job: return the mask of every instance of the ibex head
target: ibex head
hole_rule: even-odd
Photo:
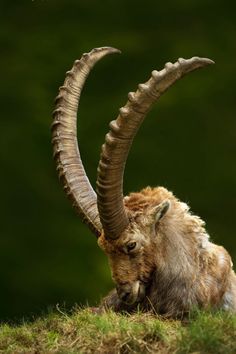
[[[188,60],[180,59],[175,63],[167,63],[162,71],[153,71],[149,80],[143,84],[139,85],[137,91],[128,93],[128,101],[124,107],[120,108],[118,118],[110,123],[110,130],[105,139],[98,168],[97,185],[97,195],[90,184],[83,167],[77,142],[76,124],[78,103],[84,83],[91,69],[97,61],[107,54],[120,52],[112,47],[96,48],[89,53],[83,55],[81,59],[75,62],[71,71],[67,72],[64,84],[60,89],[56,102],[56,108],[54,112],[53,133],[54,156],[57,163],[57,168],[67,194],[72,200],[75,207],[82,218],[98,238],[98,243],[108,256],[119,297],[125,303],[132,304],[142,300],[149,285],[154,270],[158,266],[161,270],[164,266],[164,260],[166,253],[170,252],[169,245],[165,240],[168,230],[181,230],[183,210],[184,206],[172,194],[163,188],[148,188],[138,193],[134,193],[127,197],[123,198],[123,176],[128,153],[135,135],[147,113],[158,99],[169,87],[186,74],[196,69],[213,63],[210,59],[194,57]],[[171,245],[175,245],[175,240]]]
[[[132,304],[143,299],[146,292],[146,287],[150,285],[152,274],[156,267],[161,265],[163,257],[163,229],[163,225],[166,225],[165,220],[165,215],[168,211],[171,204],[170,199],[162,199],[172,194],[163,188],[156,188],[155,192],[152,188],[147,188],[140,193],[134,193],[124,199],[124,203],[127,213],[129,219],[129,223],[126,229],[120,234],[118,238],[110,240],[106,238],[104,233],[99,237],[98,242],[99,246],[103,249],[108,256],[114,280],[117,286],[117,292],[121,300],[127,304]]]

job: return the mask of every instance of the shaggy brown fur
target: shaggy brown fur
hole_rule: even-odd
[[[187,205],[181,202],[170,192],[163,187],[153,188],[148,187],[137,193],[132,193],[123,199],[131,223],[118,239],[107,241],[103,234],[99,237],[98,243],[108,256],[114,281],[117,285],[117,290],[110,293],[103,301],[102,306],[112,308],[116,311],[131,311],[140,308],[144,310],[152,310],[159,314],[173,317],[181,316],[193,307],[207,308],[211,306],[236,312],[236,276],[232,268],[231,258],[225,249],[210,242],[209,237],[205,229],[205,223],[197,216],[191,214]]]

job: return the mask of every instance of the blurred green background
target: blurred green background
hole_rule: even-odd
[[[80,55],[94,47],[108,45],[121,49],[123,54],[107,57],[95,67],[88,80],[82,96],[78,129],[82,156],[90,181],[95,187],[96,171],[101,145],[108,128],[108,122],[116,117],[119,107],[125,103],[128,91],[135,90],[138,83],[146,81],[153,69],[161,69],[166,61],[175,61],[178,57],[205,56],[215,60],[216,65],[190,75],[175,85],[159,102],[148,116],[137,136],[129,157],[125,177],[125,193],[138,190],[147,185],[165,185],[181,199],[191,205],[192,210],[206,221],[208,230],[215,242],[223,244],[229,251],[236,263],[236,162],[236,92],[236,34],[235,1],[169,1],[147,0],[143,2],[127,0],[114,1],[72,0],[2,0],[0,6],[1,83],[0,88],[1,135],[0,140],[1,176],[0,299],[0,320],[19,318],[39,313],[58,303],[69,308],[75,304],[95,304],[112,286],[107,260],[96,244],[96,239],[80,221],[65,196],[56,174],[50,141],[50,129],[54,98],[66,72]]]

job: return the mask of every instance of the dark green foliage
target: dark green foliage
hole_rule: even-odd
[[[116,116],[119,107],[125,103],[128,91],[136,89],[138,83],[145,81],[153,69],[161,69],[166,61],[174,61],[179,57],[206,56],[215,60],[216,66],[195,73],[180,82],[167,93],[149,115],[136,139],[129,157],[125,178],[125,193],[137,190],[147,185],[163,185],[174,191],[179,198],[190,203],[193,211],[201,216],[207,223],[207,228],[215,241],[224,245],[236,261],[235,220],[236,194],[236,121],[235,90],[236,66],[235,61],[236,47],[235,2],[189,1],[166,1],[148,0],[144,3],[130,0],[113,1],[73,0],[43,0],[28,1],[2,0],[0,6],[1,29],[0,34],[1,52],[0,119],[1,202],[0,267],[1,271],[0,318],[15,318],[40,312],[48,306],[59,302],[69,306],[75,303],[95,303],[112,286],[106,260],[96,246],[95,239],[77,217],[66,200],[56,175],[50,142],[51,113],[58,86],[62,84],[65,72],[82,53],[96,46],[111,45],[122,50],[123,54],[104,59],[92,72],[82,96],[78,127],[82,154],[87,172],[94,186],[100,149],[110,120]]]

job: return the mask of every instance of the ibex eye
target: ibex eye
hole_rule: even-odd
[[[126,248],[127,246],[127,250],[128,252],[132,250],[136,247],[136,242],[129,242],[131,243],[127,244]]]

